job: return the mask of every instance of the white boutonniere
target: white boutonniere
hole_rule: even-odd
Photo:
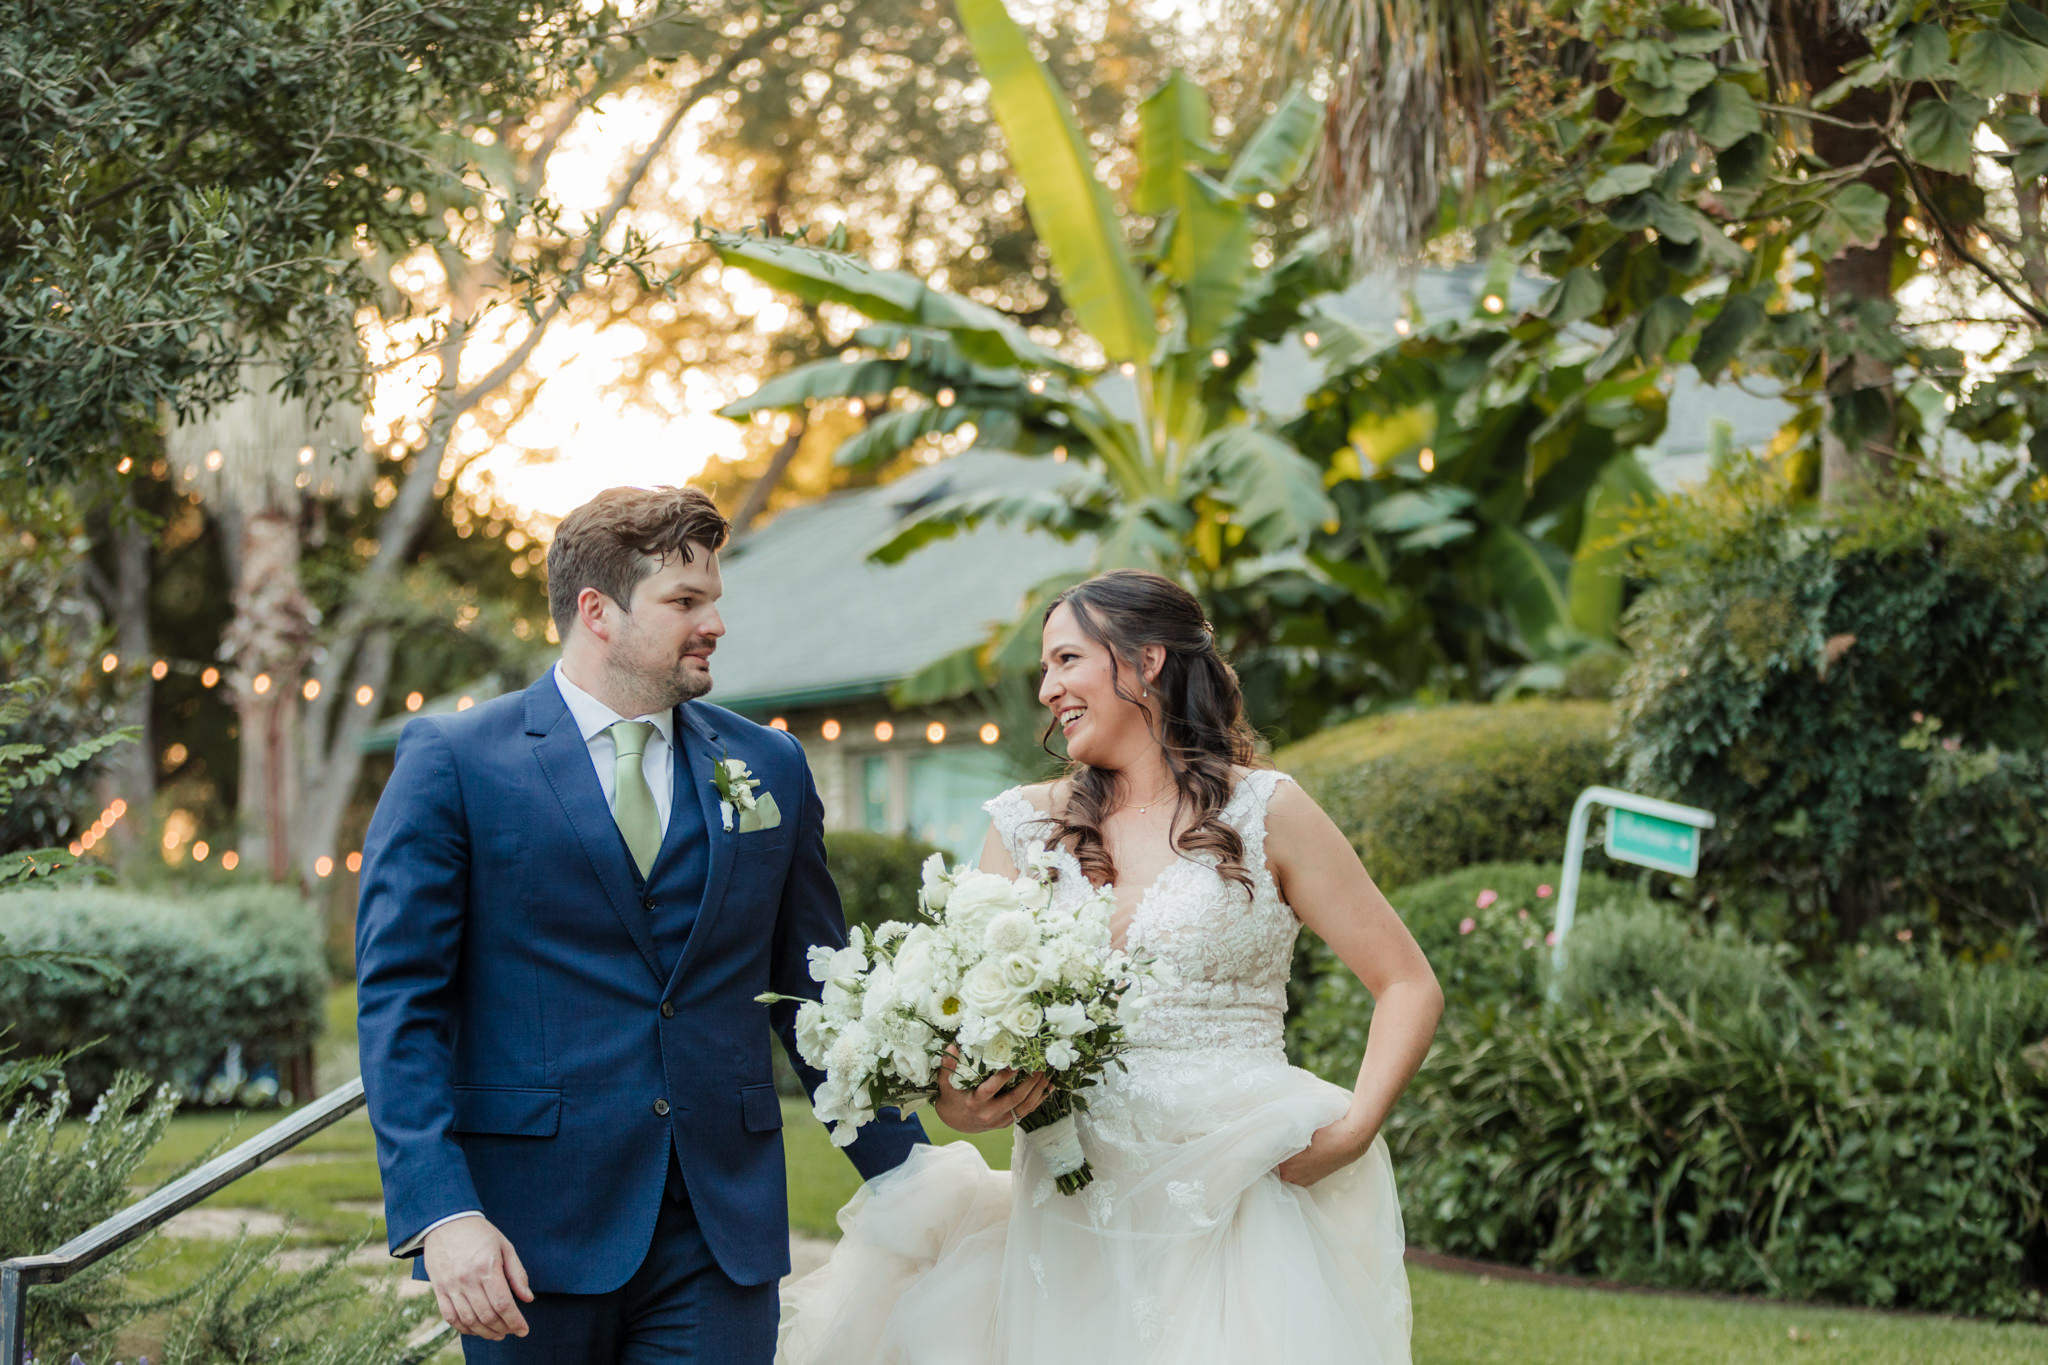
[[[742,760],[724,757],[715,764],[712,781],[720,796],[723,828],[727,833],[734,830],[736,812],[754,812],[760,802],[754,793],[760,784]]]

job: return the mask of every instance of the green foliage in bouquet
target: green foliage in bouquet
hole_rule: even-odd
[[[72,1093],[86,1103],[106,1092],[119,1072],[130,1070],[173,1084],[198,1101],[202,1084],[216,1075],[231,1046],[239,1046],[246,1070],[287,1063],[316,1038],[322,1023],[326,974],[314,914],[289,890],[251,885],[183,898],[88,888],[26,891],[0,899],[0,935],[25,951],[106,960],[125,978],[116,988],[76,975],[0,973],[0,1017],[13,1027],[8,1041],[26,1052],[66,1056],[61,1068]]]
[[[1781,893],[1794,917],[1781,931],[1813,952],[1879,924],[1936,931],[1944,941],[1982,948],[2048,934],[2048,481],[2001,470],[1950,486],[1924,481],[1854,519],[1820,520],[1760,463],[1731,466],[1698,494],[1662,503],[1635,539],[1640,570],[1650,583],[1629,614],[1627,632],[1636,654],[1620,691],[1617,753],[1632,788],[1716,811],[1702,879],[1738,907],[1761,899],[1738,888]]]
[[[1600,702],[1528,701],[1487,706],[1454,706],[1369,717],[1343,724],[1276,752],[1275,765],[1294,776],[1343,829],[1376,881],[1384,888],[1401,888],[1469,864],[1492,861],[1536,861],[1561,858],[1571,806],[1582,789],[1605,780],[1612,710]]]

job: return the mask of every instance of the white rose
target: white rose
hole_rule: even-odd
[[[994,1070],[1009,1067],[1014,1059],[1017,1040],[1007,1032],[999,1030],[979,1047],[980,1055]]]
[[[1016,895],[1009,880],[989,873],[968,872],[952,887],[946,908],[946,920],[961,943],[979,943],[990,921],[1000,914],[1016,908]]]
[[[1050,1043],[1045,1050],[1045,1059],[1048,1067],[1056,1071],[1063,1071],[1073,1066],[1078,1060],[1078,1053],[1072,1043],[1063,1038]]]
[[[967,973],[960,986],[960,996],[967,1008],[977,1014],[992,1018],[1000,1017],[1016,1004],[1028,990],[1029,981],[1022,992],[1013,985],[1005,968],[1006,959],[987,958]]]
[[[1015,1006],[1004,1015],[1002,1022],[1005,1029],[1021,1038],[1028,1038],[1036,1035],[1044,1023],[1044,1011],[1036,1004],[1027,1000]]]
[[[1030,993],[1044,983],[1044,974],[1036,954],[1021,952],[1009,953],[999,958],[988,959],[997,964],[1002,979],[1015,997]]]
[[[1013,953],[1031,947],[1037,935],[1036,927],[1029,913],[1022,911],[1009,911],[998,915],[989,922],[983,936],[983,944],[989,952],[999,954]]]

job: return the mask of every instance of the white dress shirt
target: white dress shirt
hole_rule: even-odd
[[[568,679],[558,662],[552,676],[583,738],[608,806],[615,810],[617,750],[608,728],[618,721],[630,719],[651,723],[658,728],[662,742],[648,744],[642,758],[643,770],[652,793],[664,836],[670,818],[674,757],[673,710],[625,718]]]
[[[648,744],[642,756],[643,771],[652,793],[662,833],[666,833],[672,802],[672,776],[676,759],[674,754],[673,711],[625,718],[568,679],[558,661],[551,675],[584,741],[608,807],[615,811],[617,748],[609,727],[620,720],[633,719],[656,725],[662,742]],[[462,1218],[483,1216],[480,1210],[465,1210],[434,1221],[393,1254],[405,1256],[422,1247],[427,1234],[439,1227]]]

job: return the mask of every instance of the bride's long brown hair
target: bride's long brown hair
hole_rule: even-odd
[[[1111,654],[1113,694],[1126,701],[1143,705],[1125,686],[1126,674],[1157,699],[1157,724],[1148,713],[1147,726],[1163,750],[1176,786],[1175,848],[1182,853],[1214,852],[1221,875],[1252,890],[1241,838],[1220,816],[1236,785],[1235,765],[1257,765],[1256,737],[1244,715],[1242,693],[1235,672],[1216,650],[1213,633],[1197,598],[1169,578],[1144,570],[1116,570],[1092,577],[1053,599],[1044,617],[1065,604],[1081,631]],[[1114,883],[1116,871],[1100,828],[1123,789],[1122,775],[1069,760],[1070,791],[1063,814],[1049,816],[1052,843],[1066,845],[1093,883]],[[1140,651],[1147,645],[1159,645],[1166,654],[1157,678],[1145,685]],[[1040,740],[1048,753],[1056,717]]]

